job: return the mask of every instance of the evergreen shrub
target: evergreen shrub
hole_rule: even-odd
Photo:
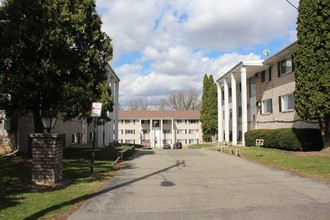
[[[256,139],[264,139],[264,143],[263,147],[270,148],[274,148],[293,151],[314,151],[321,150],[323,147],[322,137],[319,129],[304,129],[284,128],[279,129],[258,129],[249,131],[245,133],[245,142],[246,146],[255,146]]]

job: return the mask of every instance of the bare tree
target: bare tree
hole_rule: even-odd
[[[182,90],[179,91],[175,93],[172,93],[169,98],[169,102],[170,108],[174,109],[175,110],[199,110],[200,108],[200,97],[198,92],[194,89],[190,89],[190,90],[186,92]]]
[[[166,110],[168,107],[168,102],[166,98],[161,98],[159,101],[158,111],[159,110]]]
[[[144,97],[141,97],[137,100],[133,100],[129,101],[128,105],[128,109],[131,110],[137,111],[138,110],[148,110],[149,108],[149,106],[148,99]]]

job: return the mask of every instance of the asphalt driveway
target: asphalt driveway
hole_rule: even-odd
[[[107,186],[84,204],[80,209],[71,215],[68,219],[103,219],[124,220],[137,219],[141,220],[152,219],[241,219],[321,219],[330,219],[330,184],[316,181],[289,173],[253,163],[241,158],[213,151],[203,150],[155,150],[137,151],[132,159],[112,178]]]

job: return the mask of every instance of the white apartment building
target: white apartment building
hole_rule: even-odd
[[[294,65],[293,60],[296,47],[296,42],[291,44],[266,60],[248,61],[243,61],[239,63],[217,80],[218,92],[218,142],[230,142],[234,145],[240,144],[245,145],[243,134],[249,130],[256,129],[295,128],[318,128],[318,124],[314,122],[307,122],[299,118],[294,108],[294,92],[295,88]]]
[[[119,143],[138,144],[148,145],[153,148],[162,148],[164,143],[172,145],[177,142],[181,142],[182,145],[195,144],[202,142],[202,138],[200,116],[200,112],[196,110],[186,111],[119,111],[118,121],[119,119]]]

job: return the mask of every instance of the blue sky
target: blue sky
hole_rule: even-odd
[[[212,74],[215,80],[240,61],[249,60],[266,59],[262,52],[265,48],[270,50],[270,55],[274,54],[284,47],[296,40],[296,23],[298,11],[285,0],[138,0],[96,0],[98,13],[102,16],[103,25],[102,29],[112,38],[114,53],[113,59],[110,64],[121,80],[120,85],[120,104],[123,109],[131,103],[142,98],[152,105],[157,104],[160,98],[168,98],[170,94],[180,90],[194,89],[201,92],[204,74]],[[289,0],[292,4],[298,7],[299,0]]]

